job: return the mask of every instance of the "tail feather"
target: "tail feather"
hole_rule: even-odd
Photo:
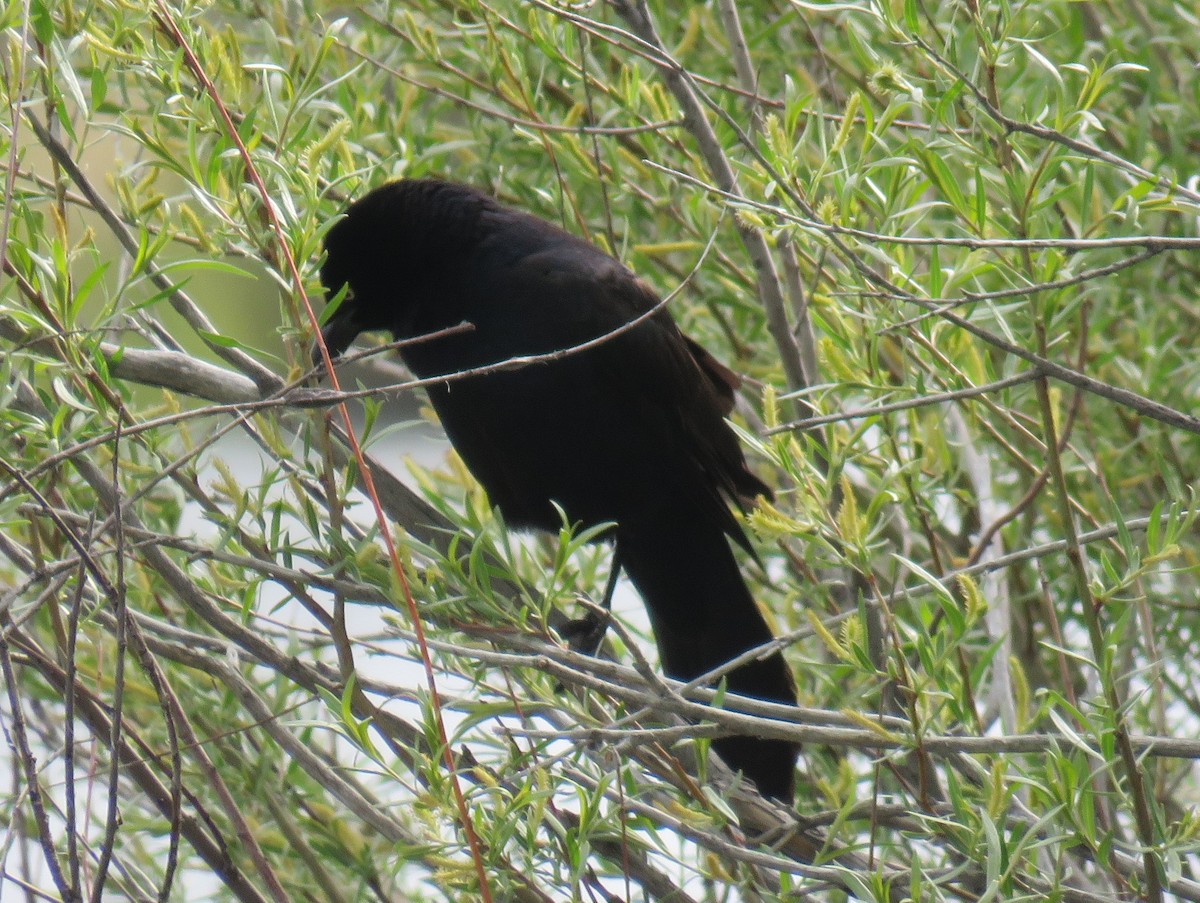
[[[709,519],[678,517],[667,527],[660,525],[653,531],[637,531],[621,525],[617,539],[622,566],[639,592],[649,612],[665,673],[685,682],[717,668],[745,652],[774,638],[742,577],[725,533]],[[796,745],[786,741],[743,736],[714,739],[713,748],[729,766],[754,781],[761,794],[791,803],[793,797]],[[781,653],[733,669],[726,678],[730,692],[785,704],[796,704],[795,683]]]

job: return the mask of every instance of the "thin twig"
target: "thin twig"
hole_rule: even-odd
[[[127,647],[126,585],[124,580],[125,550],[123,527],[123,492],[120,482],[121,432],[121,412],[118,412],[112,446],[112,490],[115,543],[115,557],[116,577],[114,583],[106,587],[109,603],[113,608],[116,625],[115,635],[116,639],[112,710],[109,735],[107,743],[110,750],[119,749],[122,744],[122,722],[125,699],[125,670]],[[119,823],[120,781],[119,756],[110,756],[104,833],[91,894],[92,903],[101,903],[111,861],[115,852],[116,838]]]

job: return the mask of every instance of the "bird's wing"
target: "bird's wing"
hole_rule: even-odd
[[[681,332],[665,308],[660,308],[641,323],[589,352],[592,376],[619,398],[635,399],[641,413],[637,427],[654,433],[685,470],[693,470],[709,488],[728,515],[722,496],[739,503],[744,499],[769,494],[768,488],[748,470],[737,437],[724,418],[732,409],[739,376]],[[544,316],[572,325],[569,331],[576,343],[611,333],[660,305],[653,290],[613,259],[584,244],[572,242],[526,256],[514,265],[511,275],[514,287],[505,294],[542,311]],[[726,531],[740,542],[746,542],[730,514]]]

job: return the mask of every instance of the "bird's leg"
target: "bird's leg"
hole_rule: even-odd
[[[593,656],[597,653],[607,631],[611,616],[612,600],[621,570],[619,546],[614,552],[610,567],[610,571],[599,612],[592,608],[581,618],[569,622],[558,632],[567,641],[571,651]]]

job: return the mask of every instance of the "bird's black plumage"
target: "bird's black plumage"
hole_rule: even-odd
[[[589,525],[615,521],[616,557],[647,605],[666,674],[690,680],[773,638],[739,571],[728,540],[749,546],[729,506],[769,492],[748,469],[736,437],[724,418],[731,409],[738,377],[680,332],[665,308],[631,329],[594,347],[544,363],[429,385],[429,396],[453,445],[511,526],[558,530],[557,502],[571,521]],[[347,298],[322,330],[331,355],[341,354],[362,331],[386,330],[399,340],[470,322],[474,329],[411,346],[400,352],[409,369],[424,379],[517,358],[562,350],[605,335],[652,309],[659,299],[620,263],[586,242],[536,217],[504,207],[483,193],[458,184],[423,178],[385,184],[359,199],[328,232],[321,279],[331,297],[348,286]],[[738,736],[714,740],[716,752],[773,798],[791,800],[796,749],[792,743]],[[735,693],[791,704],[796,700],[792,678],[780,653],[730,672],[727,686]]]

